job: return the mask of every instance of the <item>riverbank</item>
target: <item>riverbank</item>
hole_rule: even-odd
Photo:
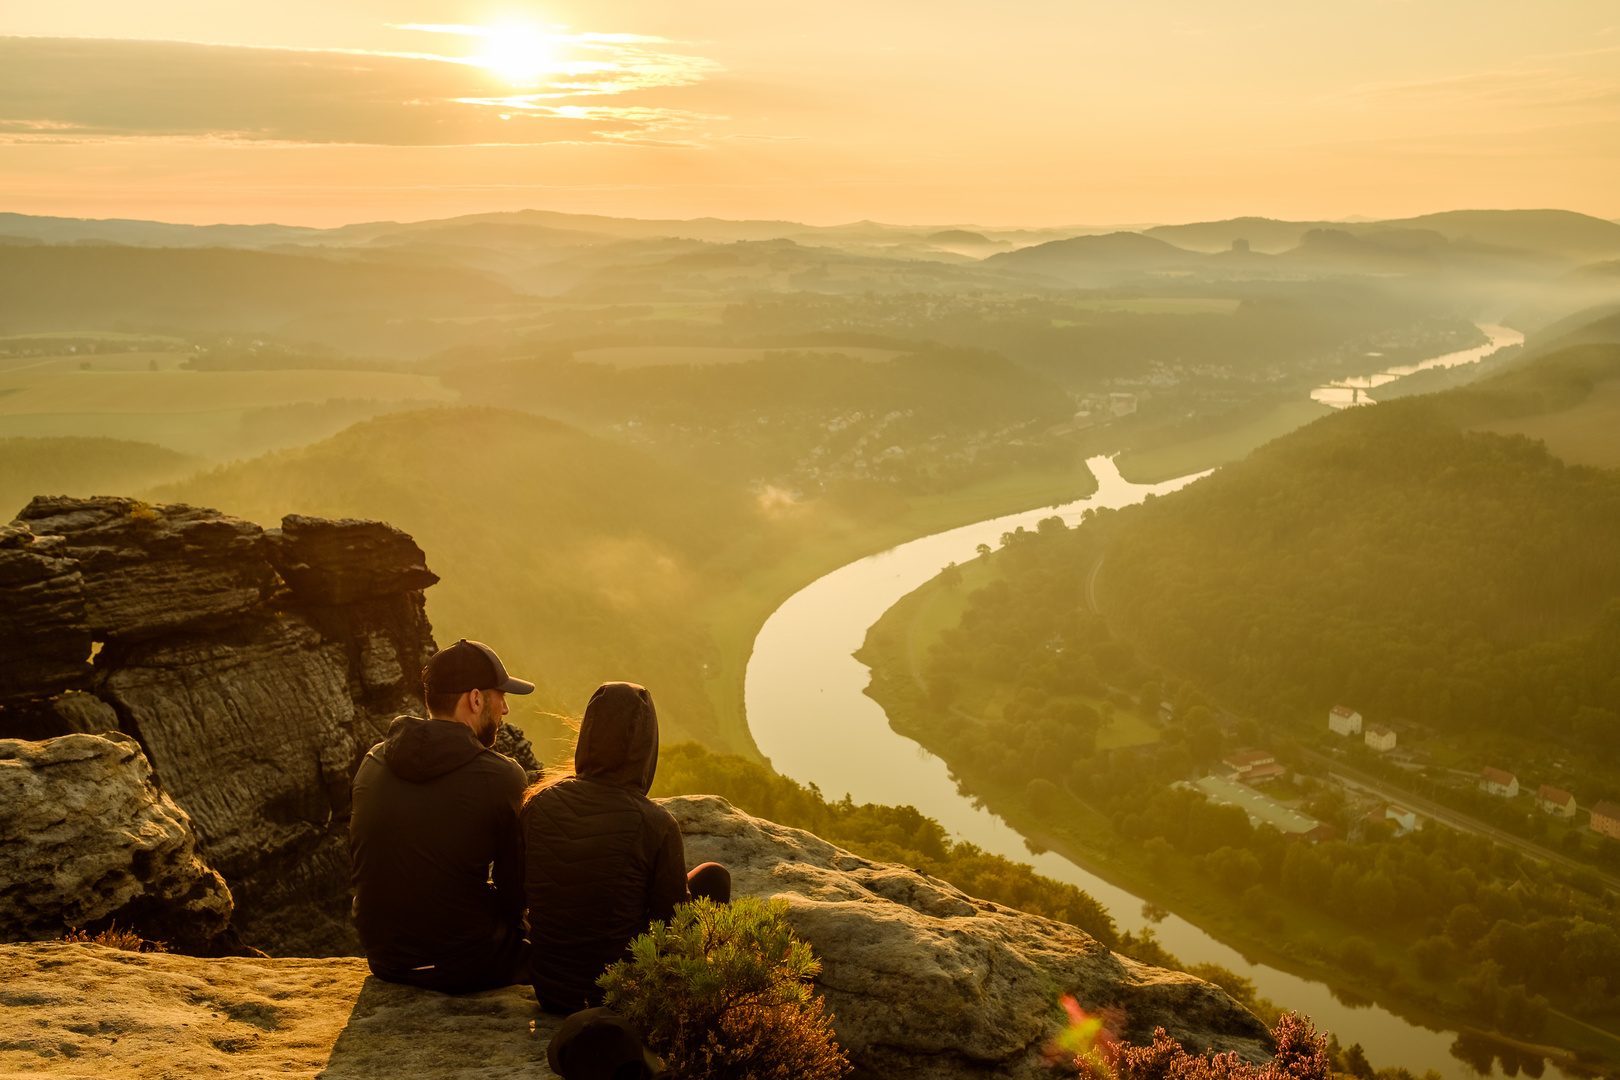
[[[783,602],[810,583],[841,566],[916,539],[975,522],[1085,498],[1097,490],[1097,479],[1082,461],[1065,471],[1021,471],[945,494],[910,498],[902,512],[882,522],[836,519],[820,524],[803,544],[783,558],[739,581],[735,587],[705,599],[695,620],[706,628],[716,653],[706,673],[705,687],[718,719],[724,750],[762,759],[746,720],[745,685],[746,669],[761,627]]]
[[[1245,959],[1326,984],[1340,1001],[1353,1005],[1375,1002],[1411,1023],[1431,1029],[1464,1029],[1474,1021],[1464,1007],[1463,991],[1447,976],[1421,972],[1407,941],[1347,923],[1269,887],[1244,890],[1242,880],[1230,891],[1215,883],[1202,856],[1188,856],[1161,842],[1142,844],[1126,839],[1115,822],[1071,790],[999,782],[975,761],[954,759],[937,707],[928,702],[918,663],[939,623],[924,613],[947,604],[961,610],[960,590],[937,577],[895,603],[870,629],[857,658],[873,669],[867,694],[881,705],[894,730],[940,758],[960,782],[961,794],[988,808],[1026,839],[1032,851],[1053,851],[1092,874],[1177,915],[1241,953]],[[1620,1058],[1620,1036],[1577,1018],[1553,1012],[1537,1042],[1551,1042],[1587,1057]],[[958,695],[959,717],[1000,711],[994,695],[967,677]],[[1099,748],[1113,727],[1128,719],[1146,726],[1133,712],[1123,711],[1098,734]],[[989,569],[969,567],[969,575],[985,576]],[[1376,1060],[1375,1065],[1408,1063]],[[1277,999],[1283,1009],[1294,1003]]]

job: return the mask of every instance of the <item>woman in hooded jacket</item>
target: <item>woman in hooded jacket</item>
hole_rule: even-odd
[[[564,1014],[602,1004],[596,979],[653,920],[670,920],[676,905],[697,896],[729,901],[730,875],[720,864],[706,863],[687,873],[682,837],[673,815],[647,797],[656,772],[659,738],[655,707],[647,690],[633,683],[609,682],[596,689],[583,714],[572,773],[539,782],[527,792],[520,817],[525,844],[525,883],[532,950],[531,968],[536,997],[545,1010]]]

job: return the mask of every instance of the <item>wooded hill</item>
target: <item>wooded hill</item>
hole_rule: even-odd
[[[1380,716],[1400,716],[1457,732],[1488,728],[1565,739],[1587,751],[1620,752],[1620,472],[1567,465],[1530,439],[1469,430],[1493,421],[1554,411],[1577,403],[1602,380],[1620,377],[1620,346],[1594,345],[1567,349],[1461,390],[1349,410],[1313,423],[1177,494],[1113,515],[1098,596],[1112,626],[1144,655],[1199,683],[1221,700],[1270,720],[1302,722],[1343,701]]]

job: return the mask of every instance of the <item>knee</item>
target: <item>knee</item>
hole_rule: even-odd
[[[694,898],[704,897],[719,903],[729,902],[731,895],[731,878],[728,870],[721,864],[709,862],[695,868],[688,874],[688,888],[690,895]]]

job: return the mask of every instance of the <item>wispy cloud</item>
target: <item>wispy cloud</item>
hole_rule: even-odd
[[[705,145],[697,138],[669,139],[669,134],[726,119],[655,100],[721,69],[707,58],[670,51],[671,42],[636,35],[547,33],[526,39],[496,28],[424,27],[415,28],[505,44],[465,56],[349,50],[294,50],[145,40],[0,37],[0,143],[172,139],[278,144],[465,145],[603,142],[688,147]],[[590,99],[618,99],[609,106]]]

